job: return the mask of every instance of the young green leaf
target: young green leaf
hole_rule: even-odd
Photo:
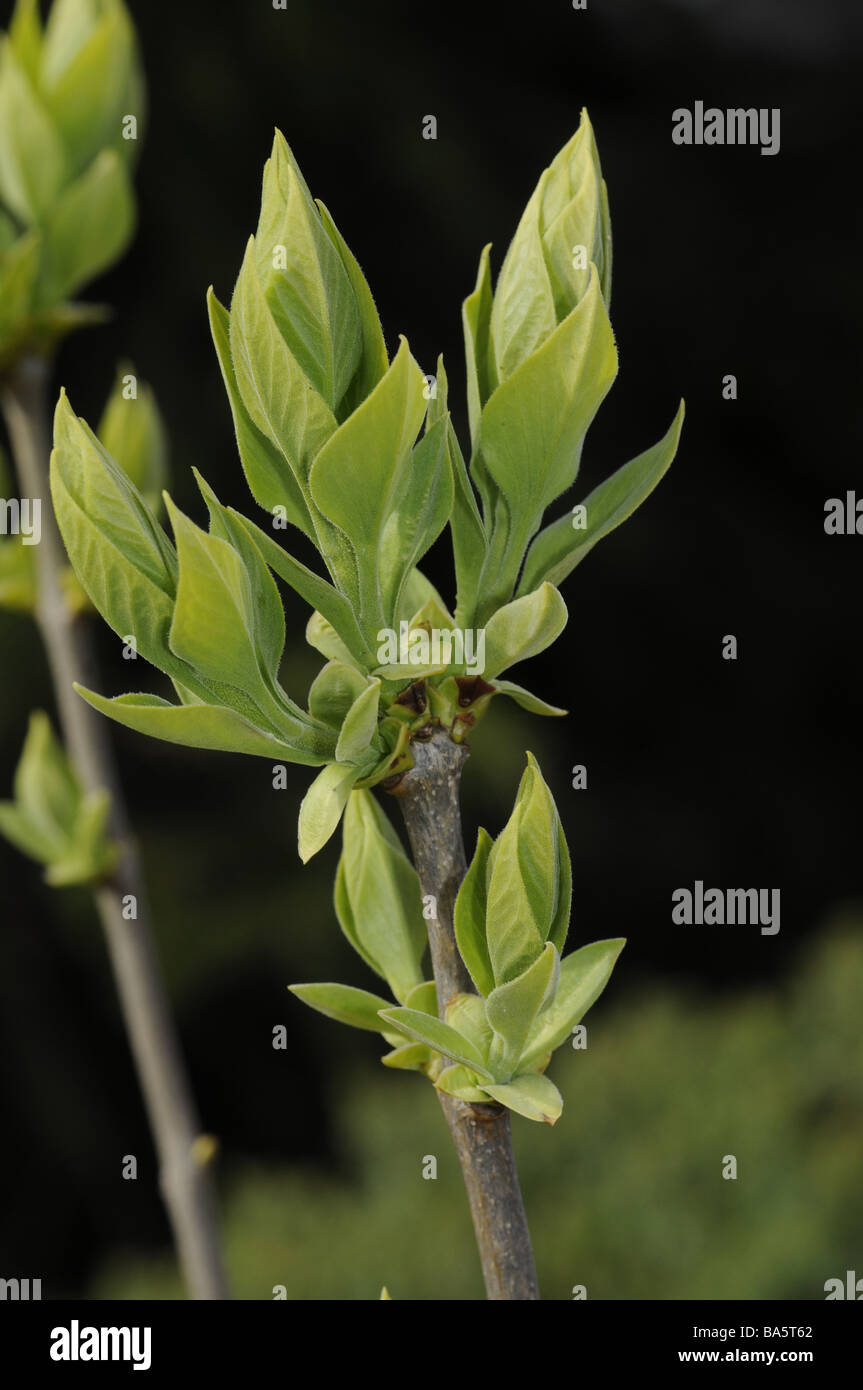
[[[540,954],[553,924],[558,926],[557,912],[561,881],[559,858],[558,818],[553,799],[532,754],[528,753],[528,766],[521,780],[513,813],[488,855],[487,882],[486,935],[496,983],[500,985],[516,977]]]
[[[47,832],[43,827],[36,823],[24,809],[11,801],[0,801],[0,833],[15,848],[28,857],[44,864],[50,863],[53,857],[61,855],[63,851],[63,841]]]
[[[555,995],[560,967],[560,959],[555,946],[549,942],[537,959],[518,976],[494,989],[484,1004],[486,1017],[496,1036],[488,1055],[489,1064],[496,1076],[508,1081],[517,1069],[529,1032],[537,1017]]]
[[[485,467],[505,498],[511,525],[501,576],[495,575],[495,593],[512,592],[527,544],[539,525],[544,509],[573,483],[577,473],[584,436],[617,371],[617,355],[595,268],[587,291],[579,303],[540,347],[524,360],[491,397],[482,415],[479,446]]]
[[[68,297],[118,259],[130,242],[134,230],[135,206],[129,172],[116,151],[106,149],[97,155],[90,167],[55,200],[42,216],[43,263],[36,300],[37,307],[47,307]]]
[[[485,1003],[478,995],[471,993],[458,993],[447,1003],[445,1011],[445,1020],[447,1024],[468,1039],[475,1046],[484,1062],[489,1065],[489,1054],[493,1046],[494,1034],[486,1013]]]
[[[325,764],[334,754],[335,738],[323,736],[315,728],[298,726],[297,738],[278,737],[271,730],[257,726],[234,709],[200,701],[175,705],[156,696],[143,693],[129,693],[110,699],[76,684],[75,689],[92,707],[121,725],[164,741],[191,747],[249,754],[315,767]]]
[[[39,4],[39,0],[16,0],[14,11],[9,24],[8,37],[19,63],[32,82],[37,83],[41,64],[43,33]]]
[[[331,983],[320,983],[288,986],[290,992],[302,1001],[319,1012],[338,1021],[361,1029],[378,1033],[385,1032],[378,1014],[380,1010],[390,1007],[389,1001],[362,989]]]
[[[116,0],[77,6],[82,25],[75,42],[68,42],[69,30],[61,12],[70,7],[54,1],[47,28],[42,67],[42,86],[45,103],[63,139],[73,177],[85,167],[100,150],[113,145],[127,162],[134,156],[135,140],[122,140],[121,125],[125,114],[134,114],[140,128],[144,114],[141,100],[142,80],[138,64],[134,30],[125,6]]]
[[[627,519],[652,491],[669,467],[675,456],[683,423],[685,409],[683,401],[667,433],[658,443],[623,466],[593,490],[585,500],[586,526],[582,529],[574,527],[571,514],[567,513],[540,532],[529,547],[518,591],[519,595],[527,595],[546,582],[558,585],[584,559],[596,543]]]
[[[166,433],[153,391],[145,382],[136,381],[134,395],[127,394],[129,381],[135,379],[131,364],[123,363],[118,370],[114,386],[96,432],[103,447],[129,477],[152,512],[157,513],[161,503],[161,492],[167,481],[167,461],[168,453]]]
[[[395,1008],[389,1007],[381,1011],[381,1018],[398,1031],[417,1040],[467,1066],[481,1077],[491,1079],[491,1074],[484,1065],[480,1051],[471,1041],[449,1025],[424,1013],[402,1007]]]
[[[5,37],[0,40],[0,200],[26,225],[38,224],[56,199],[67,176],[67,162],[59,135],[30,79],[18,60],[11,41]]]
[[[474,292],[463,302],[462,316],[467,374],[467,397],[471,442],[475,446],[478,437],[481,414],[486,402],[498,384],[497,372],[489,330],[492,307],[492,297],[489,255],[491,247],[489,243],[483,248]]]
[[[430,980],[417,985],[407,993],[405,1000],[405,1006],[438,1017],[437,994],[435,982]]]
[[[547,1076],[530,1073],[520,1075],[508,1084],[482,1084],[487,1094],[499,1103],[531,1120],[554,1124],[562,1113],[563,1101],[558,1090]]]
[[[258,273],[263,293],[282,338],[316,392],[335,413],[359,365],[363,350],[360,316],[352,283],[282,133],[276,130],[271,157],[265,166],[260,216],[255,238]]]
[[[390,1069],[423,1071],[428,1067],[434,1055],[431,1049],[420,1043],[409,1043],[392,1050],[381,1057],[382,1064]]]
[[[14,334],[31,308],[41,249],[41,235],[35,231],[19,236],[7,249],[0,252],[0,355],[4,349],[3,339]]]
[[[254,424],[282,454],[308,502],[307,481],[310,464],[325,442],[336,430],[337,422],[326,401],[311,385],[278,328],[260,282],[254,238],[250,238],[231,302],[229,339],[236,380],[244,405]]]
[[[510,698],[521,707],[533,714],[558,717],[566,715],[568,711],[562,708],[551,705],[520,686],[507,680],[502,680],[496,677],[494,681],[494,685],[497,692]]]
[[[557,948],[558,954],[562,954],[570,922],[572,895],[572,872],[569,851],[564,832],[555,808],[557,848],[557,881],[555,899],[555,907],[547,939]]]
[[[611,239],[607,197],[592,129],[584,109],[578,129],[542,174],[522,216],[498,277],[490,319],[491,335],[501,380],[513,373],[524,360],[537,351],[558,325],[585,296],[593,263],[597,268],[606,302],[610,293]]]
[[[369,287],[359,266],[339,232],[328,210],[320,199],[315,199],[323,225],[339,255],[352,287],[359,316],[362,345],[361,360],[355,376],[341,402],[337,415],[340,422],[346,419],[371,392],[387,371],[388,357],[380,322]]]
[[[339,823],[351,790],[361,773],[355,766],[345,766],[334,762],[326,766],[311,785],[301,804],[298,827],[298,851],[304,864],[328,842]]]
[[[544,938],[534,919],[524,881],[517,860],[517,850],[512,837],[500,837],[495,847],[503,840],[506,851],[491,868],[489,887],[487,930],[490,956],[496,981],[502,983],[516,976],[539,955],[543,948]]]
[[[493,842],[487,832],[479,827],[476,850],[459,890],[454,907],[454,931],[460,955],[479,993],[485,997],[494,989],[495,981],[486,938],[487,882],[488,861]]]
[[[0,804],[0,832],[25,854],[46,865],[45,879],[54,886],[92,882],[107,873],[117,860],[117,850],[104,833],[111,799],[104,790],[82,796],[79,781],[63,748],[55,736],[47,716],[39,710],[31,716],[28,732],[14,778],[14,801]]]
[[[314,611],[306,626],[305,637],[308,644],[330,660],[334,660],[353,667],[364,675],[364,663],[356,658],[343,640],[334,626],[320,611]]]
[[[455,625],[463,628],[472,626],[476,600],[476,586],[487,556],[487,538],[463,455],[448,412],[448,382],[443,360],[440,355],[437,365],[436,382],[437,392],[432,404],[437,419],[446,420],[448,458],[452,484],[451,515],[450,519],[458,601]]]
[[[351,603],[327,581],[296,560],[259,527],[233,509],[228,510],[246,528],[272,571],[287,583],[316,610],[309,622],[310,630],[320,617],[348,655],[347,659],[365,667],[374,663],[374,657],[360,631]],[[309,638],[307,630],[307,638],[314,647],[318,645]],[[325,655],[332,654],[321,648]]]
[[[172,651],[207,679],[237,687],[260,699],[265,713],[273,702],[259,663],[259,645],[256,641],[257,615],[250,574],[241,556],[229,542],[205,532],[189,520],[166,494],[166,503],[174,532],[179,563],[179,580],[169,639]],[[270,667],[265,674],[274,677],[273,658],[277,667],[281,652],[276,633],[271,635],[268,652]],[[269,579],[281,617],[281,643],[284,639],[284,621],[276,590]]]
[[[414,567],[407,576],[403,585],[397,617],[399,621],[419,620],[423,614],[435,611],[444,618],[443,626],[453,627],[454,621],[438,591],[418,568]]]
[[[349,540],[359,562],[361,626],[366,634],[391,625],[398,593],[409,565],[404,566],[399,546],[391,544],[401,522],[411,515],[412,495],[407,485],[411,463],[411,450],[424,416],[423,376],[404,339],[390,369],[366,399],[324,445],[316,457],[310,473],[311,494],[317,507]]]
[[[56,517],[71,564],[91,602],[118,635],[135,634],[139,655],[194,689],[198,684],[194,672],[171,651],[168,640],[177,588],[178,557],[132,482],[111,459],[84,422],[74,415],[64,391],[60,394],[54,420],[54,450],[51,457],[51,493]]]
[[[285,643],[285,621],[281,598],[267,566],[254,532],[244,524],[239,514],[223,506],[197,470],[192,469],[208,509],[210,520],[210,536],[225,542],[237,553],[248,577],[251,609],[247,616],[247,624],[252,637],[259,668],[266,685],[279,703],[285,703],[286,697],[278,682],[278,674]],[[296,706],[289,702],[293,712],[299,713]]]
[[[71,833],[80,800],[80,786],[66,754],[53,732],[50,721],[44,712],[36,711],[31,715],[28,732],[14,776],[13,789],[16,803],[30,815],[36,824],[41,824],[47,832],[55,830],[64,838]]]
[[[557,325],[554,297],[544,255],[539,217],[542,186],[549,176],[547,170],[525,210],[505,258],[496,284],[490,322],[490,334],[501,383],[507,378],[546,341]]]
[[[403,588],[419,562],[446,526],[453,507],[453,483],[450,462],[449,439],[450,424],[448,416],[439,419],[428,429],[412,450],[409,485],[404,496],[397,499],[395,510],[383,527],[380,544],[380,569],[384,586],[384,600],[394,617],[398,609]]]
[[[615,963],[625,943],[625,939],[613,939],[593,943],[578,949],[562,960],[556,997],[532,1027],[520,1064],[526,1070],[539,1058],[555,1049],[564,1041],[602,992],[610,976]]]
[[[92,883],[105,876],[115,865],[119,856],[119,848],[107,839],[106,828],[110,807],[110,797],[107,791],[101,790],[82,796],[78,808],[68,847],[47,865],[45,873],[46,882],[55,887]]]
[[[543,651],[559,636],[566,624],[568,615],[565,602],[557,589],[546,583],[533,592],[516,599],[494,612],[486,626],[484,680],[493,681],[504,670]]]
[[[382,808],[369,791],[357,791],[350,797],[345,814],[342,855],[337,876],[335,903],[337,915],[347,938],[380,975],[387,979],[396,998],[405,1002],[414,988],[423,982],[421,963],[427,942],[418,878]]]
[[[336,757],[339,762],[356,762],[365,756],[375,740],[378,724],[378,714],[380,694],[380,681],[372,680],[357,698],[346,714],[339,737],[336,749]]]
[[[210,288],[208,292],[208,306],[212,336],[229,401],[241,463],[250,490],[257,503],[272,513],[278,506],[283,509],[285,519],[309,537],[314,538],[315,529],[303,488],[289,465],[284,453],[255,422],[246,406],[238,385],[230,345],[230,316]]]
[[[336,731],[340,731],[350,709],[369,687],[366,678],[353,667],[337,660],[331,660],[320,671],[310,687],[308,701],[310,714]]]
[[[478,1085],[478,1079],[473,1070],[461,1064],[454,1064],[442,1069],[434,1084],[438,1090],[468,1103],[488,1103],[489,1097]]]
[[[607,305],[610,288],[610,229],[599,160],[592,129],[586,111],[582,111],[579,128],[549,166],[549,176],[542,186],[540,217],[543,245],[554,294],[557,317],[562,320],[587,290],[590,263],[594,263],[599,271],[603,295]]]

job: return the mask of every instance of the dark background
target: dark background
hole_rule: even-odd
[[[611,470],[661,437],[682,394],[688,410],[679,456],[657,493],[563,585],[571,622],[553,649],[514,677],[572,713],[554,723],[495,709],[477,734],[466,778],[466,831],[499,830],[529,746],[537,753],[560,806],[576,874],[573,942],[624,934],[630,939],[613,984],[620,997],[664,976],[716,993],[780,979],[829,912],[860,901],[859,537],[824,536],[824,501],[859,485],[861,10],[854,0],[653,0],[593,0],[585,13],[560,0],[521,5],[292,2],[285,13],[263,0],[221,4],[132,2],[149,79],[150,111],[139,174],[140,232],[128,256],[89,296],[116,308],[113,324],[77,337],[60,352],[57,374],[78,412],[95,425],[121,355],[154,385],[172,438],[173,496],[200,522],[203,512],[190,471],[195,464],[225,501],[257,514],[242,479],[204,307],[208,284],[227,302],[258,207],[262,167],[277,124],[367,273],[391,350],[404,332],[425,372],[444,351],[458,429],[465,440],[460,302],[473,286],[481,246],[491,239],[495,272],[535,181],[589,107],[609,188],[614,232],[613,319],[621,373],[591,432],[572,504]],[[296,809],[310,774],[292,768],[288,792],[272,792],[267,762],[176,748],[112,730],[145,857],[163,957],[205,1123],[221,1139],[223,1180],[247,1158],[343,1163],[331,1135],[327,1098],[348,1040],[285,996],[288,981],[329,977],[370,984],[340,936],[328,902],[337,842],[302,870],[295,852]],[[108,1249],[165,1244],[166,1226],[152,1185],[131,1200],[115,1178],[119,1152],[153,1162],[100,940],[84,894],[52,894],[33,867],[0,842],[0,1053],[3,1057],[0,1272],[44,1271],[56,1287],[79,1293]],[[31,706],[52,704],[38,641],[27,619],[0,615],[0,795],[6,795]],[[671,892],[700,878],[708,885],[781,888],[782,930],[672,926]],[[700,99],[707,105],[781,107],[781,151],[673,145],[670,112]],[[284,681],[301,696],[318,664],[302,643],[303,604],[286,599],[291,632]],[[118,643],[100,623],[104,691],[131,688]],[[284,1079],[292,1057],[302,1057],[304,1104],[290,1107]],[[427,567],[449,598],[449,552],[442,541]],[[289,1056],[270,1048],[272,1026],[286,1023]],[[570,789],[572,764],[587,764],[588,791]],[[723,635],[737,635],[737,662],[721,660]],[[724,374],[737,375],[739,399],[722,401]],[[422,140],[423,115],[437,115],[438,140]],[[375,1040],[353,1035],[350,1049],[376,1056]],[[144,668],[137,683],[162,690]]]

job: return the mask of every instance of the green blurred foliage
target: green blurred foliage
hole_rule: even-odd
[[[785,986],[710,1001],[686,991],[651,986],[636,1000],[613,1009],[601,1004],[588,1021],[587,1050],[562,1049],[551,1068],[567,1104],[554,1130],[514,1120],[516,1146],[545,1299],[570,1299],[574,1284],[586,1284],[589,1299],[823,1299],[824,1280],[859,1266],[863,1232],[858,1160],[863,1142],[863,1043],[858,1025],[863,969],[859,919],[836,920],[800,958]],[[282,1284],[289,1299],[377,1299],[385,1283],[394,1299],[481,1299],[483,1295],[465,1198],[444,1123],[431,1088],[413,1076],[375,1074],[347,1067],[331,1098],[344,1161],[342,1174],[251,1167],[236,1181],[225,1203],[227,1257],[236,1297],[269,1300]],[[182,1289],[167,1260],[136,1261],[117,1255],[89,1289],[95,1298],[180,1298]],[[294,1068],[285,1085],[285,1105],[302,1108],[305,1099]],[[724,1156],[737,1157],[738,1179],[722,1179]],[[422,1178],[427,1155],[438,1157],[437,1181]]]

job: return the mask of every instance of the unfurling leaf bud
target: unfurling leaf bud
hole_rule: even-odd
[[[118,858],[118,848],[106,837],[105,828],[110,804],[107,790],[84,794],[66,753],[54,734],[48,716],[39,710],[31,716],[28,732],[14,778],[14,802],[0,802],[0,831],[16,848],[46,866],[45,879],[54,886],[94,883],[110,871]]]
[[[96,432],[103,447],[126,473],[153,512],[158,514],[162,501],[162,492],[167,484],[167,439],[161,415],[153,392],[148,384],[137,381],[130,364],[122,364],[118,370],[116,381]]]
[[[386,815],[374,797],[367,791],[352,792],[345,811],[343,851],[338,868],[335,889],[335,908],[341,927],[350,942],[371,968],[388,981],[395,998],[404,1003],[412,989],[423,982],[421,963],[427,940],[418,879]]]
[[[512,816],[489,853],[486,871],[486,913],[485,930],[489,958],[497,986],[516,977],[540,956],[549,940],[561,951],[568,926],[571,891],[569,855],[554,802],[533,755],[528,754],[528,765],[521,782]]]
[[[493,354],[497,379],[502,382],[551,335],[555,328],[581,300],[589,284],[591,262],[597,267],[606,308],[610,297],[611,263],[611,235],[607,198],[592,128],[584,111],[578,129],[543,174],[526,207],[505,258],[496,285],[490,323]]]
[[[8,34],[0,42],[0,364],[7,365],[27,350],[44,350],[76,324],[98,316],[93,307],[68,305],[69,296],[119,258],[132,235],[135,213],[129,169],[138,152],[144,113],[144,87],[134,28],[123,0],[55,0],[43,31],[37,0],[18,0]]]

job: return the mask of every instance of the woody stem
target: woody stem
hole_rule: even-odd
[[[94,887],[93,896],[102,925],[124,1021],[158,1155],[160,1186],[189,1294],[197,1300],[219,1300],[229,1297],[220,1254],[206,1146],[199,1143],[200,1127],[150,929],[138,853],[130,832],[105,722],[73,691],[73,681],[93,683],[94,653],[86,623],[70,614],[60,582],[67,561],[50,504],[47,417],[48,361],[38,356],[25,357],[0,383],[0,395],[22,491],[41,502],[41,536],[36,555],[37,592],[36,616],[52,677],[65,746],[85,793],[108,789],[112,801],[107,831],[122,849],[119,864],[109,879]]]
[[[436,732],[426,741],[413,741],[414,764],[394,790],[402,810],[423,895],[434,898],[434,915],[428,921],[431,956],[441,1018],[450,999],[456,994],[474,990],[458,951],[452,922],[455,899],[466,869],[459,803],[460,772],[468,755],[466,747],[455,743],[444,732]],[[470,1104],[437,1092],[458,1155],[473,1222],[488,1300],[534,1301],[540,1297],[528,1225],[514,1156],[508,1110],[496,1105]]]

